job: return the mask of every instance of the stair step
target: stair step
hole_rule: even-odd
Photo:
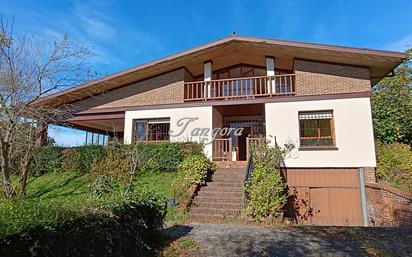
[[[221,203],[237,203],[242,204],[243,202],[243,195],[229,196],[223,195],[217,196],[199,195],[195,198],[195,202],[204,203],[216,202]]]
[[[244,184],[243,183],[229,182],[217,182],[213,181],[215,182],[207,182],[205,188],[210,187],[230,187],[239,188],[243,189]]]
[[[247,162],[245,161],[214,161],[214,163],[216,166],[217,167],[242,167],[247,165]]]
[[[201,188],[200,192],[231,192],[244,193],[244,189],[242,186],[236,187],[231,187],[213,186],[206,186]]]
[[[191,208],[191,214],[211,214],[230,215],[240,215],[242,210],[241,208],[217,208],[199,207],[196,206]]]
[[[235,202],[230,203],[224,202],[209,202],[201,201],[199,202],[195,201],[192,206],[192,208],[195,207],[207,208],[218,209],[242,209],[243,207],[243,203],[241,202],[233,203]]]
[[[212,214],[192,214],[191,213],[190,218],[192,221],[207,222],[222,222],[220,221],[231,222],[241,221],[245,220],[244,218],[239,215],[232,215]]]
[[[246,171],[246,169],[240,168],[235,168],[237,169],[231,168],[219,168],[214,171],[214,174],[219,173],[232,173],[237,174],[235,173],[244,174]]]
[[[211,176],[214,178],[235,178],[244,179],[245,177],[245,173],[233,173],[235,174],[223,172],[218,172],[220,173],[215,173]]]
[[[226,178],[212,178],[212,180],[211,181],[207,181],[207,184],[214,183],[232,183],[242,185],[244,184],[244,180],[242,179]]]
[[[225,191],[207,190],[203,190],[203,189],[198,192],[198,196],[196,197],[219,197],[217,198],[224,197],[236,197],[241,199],[243,197],[244,193],[244,191],[243,190],[239,191]]]

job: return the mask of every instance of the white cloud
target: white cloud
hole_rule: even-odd
[[[83,1],[85,2],[80,2],[75,4],[74,10],[73,12],[80,22],[79,23],[84,30],[91,38],[101,40],[110,40],[114,38],[117,34],[115,27],[110,23],[112,23],[111,19],[107,16],[101,11],[99,11],[99,5],[95,5],[92,0],[92,2]]]
[[[392,43],[389,43],[382,48],[395,51],[400,51],[402,52],[406,50],[411,47],[412,47],[412,33],[407,35]]]

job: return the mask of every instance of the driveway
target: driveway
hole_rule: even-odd
[[[353,228],[331,227],[289,227],[281,228],[259,227],[240,225],[206,224],[174,225],[165,229],[165,233],[174,240],[184,237],[197,242],[197,246],[184,255],[189,256],[211,256],[215,257],[224,256],[412,256],[412,230],[402,230],[394,228]]]

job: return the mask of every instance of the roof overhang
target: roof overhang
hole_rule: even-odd
[[[110,90],[142,80],[176,69],[184,67],[190,71],[195,76],[203,73],[203,62],[213,60],[214,69],[222,68],[235,59],[240,63],[258,64],[264,63],[265,56],[276,56],[276,67],[291,68],[291,61],[296,58],[366,67],[370,70],[371,84],[375,84],[396,68],[406,57],[404,53],[389,51],[374,50],[368,49],[309,43],[241,36],[234,35],[160,59],[150,62],[113,74],[55,94],[41,98],[35,103],[46,105],[56,105],[67,104],[101,92]]]

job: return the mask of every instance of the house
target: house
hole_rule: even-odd
[[[302,219],[302,223],[329,225],[367,225],[367,216],[364,184],[375,180],[374,170],[376,162],[371,110],[371,87],[393,71],[405,57],[404,53],[250,37],[233,35],[228,37],[170,56],[123,71],[41,99],[39,103],[46,105],[69,105],[74,115],[65,121],[73,127],[91,132],[88,139],[96,142],[97,135],[107,135],[110,140],[119,139],[129,144],[144,141],[199,141],[204,143],[204,153],[215,161],[246,161],[248,157],[248,146],[255,140],[268,139],[271,143],[281,145],[292,141],[297,147],[285,162],[288,186],[294,189],[298,200],[313,212],[310,218]],[[238,133],[237,128],[242,128],[242,133]]]

